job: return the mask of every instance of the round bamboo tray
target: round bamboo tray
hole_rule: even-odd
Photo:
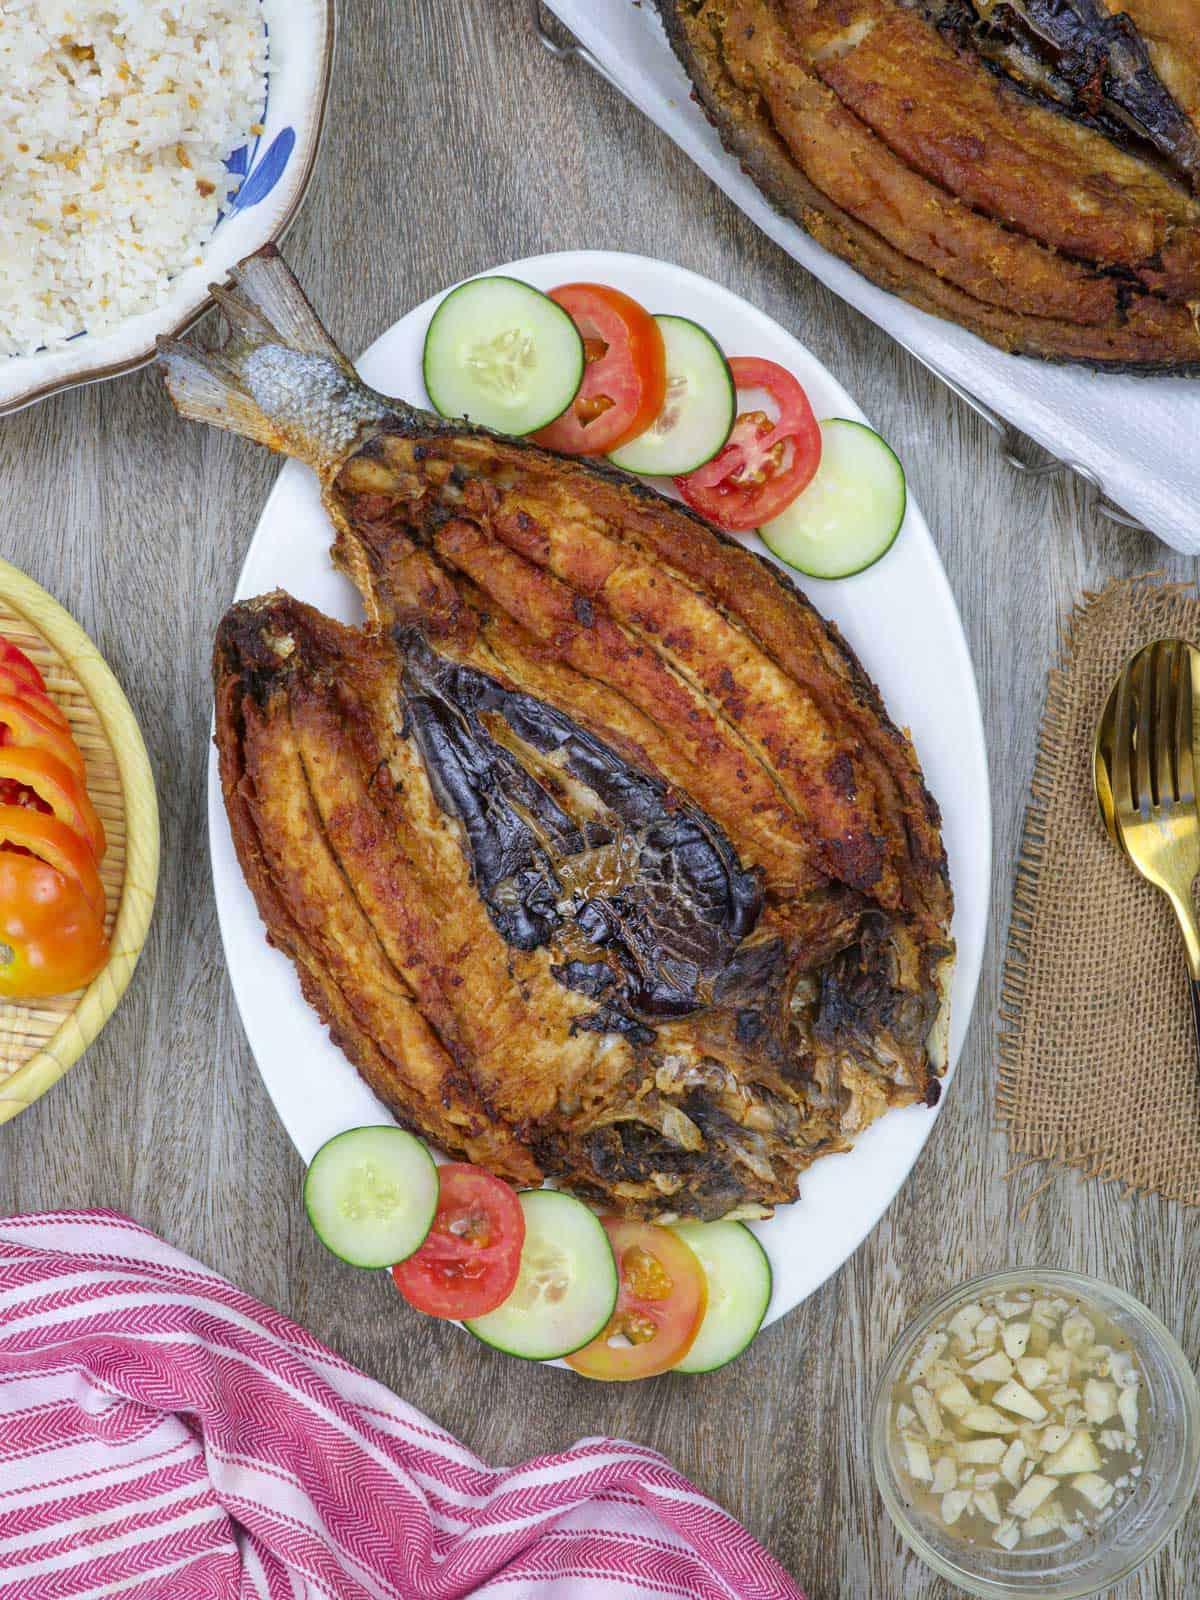
[[[97,1035],[125,992],[144,944],[155,901],[159,861],[159,824],[155,786],[140,729],[118,682],[86,634],[46,591],[0,558],[0,632],[36,661],[49,691],[66,715],[86,761],[88,791],[106,830],[108,845],[100,871],[106,894],[111,953],[109,962],[85,990],[53,999],[14,1003],[0,1000],[0,1124],[11,1119],[37,1099],[69,1069]]]

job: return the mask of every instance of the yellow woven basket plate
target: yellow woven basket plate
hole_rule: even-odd
[[[86,634],[48,593],[8,563],[0,559],[0,632],[36,661],[51,694],[67,716],[86,762],[88,791],[106,829],[108,848],[100,871],[106,893],[111,955],[106,967],[83,992],[26,1004],[0,1001],[0,1123],[7,1122],[37,1099],[68,1070],[94,1039],[124,994],[144,944],[154,906],[159,864],[159,819],[154,783],[141,732],[120,685]]]

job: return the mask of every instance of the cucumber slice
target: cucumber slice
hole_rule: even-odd
[[[311,1224],[321,1241],[335,1256],[352,1265],[365,1268],[385,1268],[404,1260],[420,1247],[430,1230],[437,1209],[439,1190],[437,1167],[425,1146],[415,1136],[395,1126],[364,1126],[337,1135],[318,1150],[309,1167],[304,1184],[304,1201]]]
[[[444,417],[462,418],[514,436],[525,435],[549,424],[571,404],[582,382],[585,364],[583,342],[570,316],[545,294],[525,283],[502,275],[471,280],[449,293],[436,310],[427,329],[423,357],[423,379],[433,407]]]
[[[494,1311],[465,1323],[469,1331],[494,1349],[529,1360],[546,1360],[566,1355],[589,1343],[606,1327],[615,1309],[619,1276],[608,1237],[597,1216],[573,1196],[553,1190],[529,1190],[519,1195],[527,1226],[517,1282],[510,1297]]]
[[[906,478],[897,456],[880,436],[865,425],[846,419],[837,418],[821,421],[822,456],[816,475],[798,497],[778,516],[758,529],[764,544],[784,562],[808,576],[830,579],[850,576],[874,564],[888,551],[898,534],[906,509]]]
[[[642,433],[610,454],[609,460],[622,469],[643,475],[676,476],[687,474],[714,457],[726,443],[736,417],[736,388],[727,360],[713,338],[697,323],[679,316],[661,315],[654,317],[662,333],[666,355],[667,387],[665,402],[656,420]]]
[[[772,1293],[772,1275],[769,1261],[758,1239],[743,1224],[735,1222],[675,1224],[673,1231],[692,1249],[704,1268],[708,1279],[708,1300],[706,1314],[691,1348],[674,1370],[687,1373],[710,1372],[730,1363],[750,1344],[762,1324]]]

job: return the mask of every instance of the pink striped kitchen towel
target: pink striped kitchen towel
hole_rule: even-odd
[[[306,1331],[118,1214],[89,1210],[0,1220],[0,1600],[445,1600],[470,1594],[517,1600],[804,1600],[787,1576],[742,1528],[650,1449],[614,1440],[584,1439],[568,1451],[505,1470],[490,1468],[417,1411],[331,1353]]]

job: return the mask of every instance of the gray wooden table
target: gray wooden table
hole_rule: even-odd
[[[607,1387],[508,1360],[403,1307],[380,1279],[339,1269],[312,1236],[297,1200],[302,1170],[262,1088],[231,1000],[210,884],[204,809],[210,643],[278,463],[245,443],[178,422],[154,372],[70,393],[0,423],[0,551],[54,592],[91,633],[123,682],[144,729],[160,789],[164,849],[161,894],[150,941],[130,992],[99,1042],[65,1081],[0,1135],[0,1213],[96,1204],[127,1212],[290,1315],[496,1462],[511,1462],[587,1434],[616,1433],[659,1448],[751,1528],[816,1599],[922,1600],[949,1592],[900,1546],[869,1478],[864,1420],[874,1376],[895,1334],[928,1298],[961,1276],[1018,1263],[1048,1262],[1110,1277],[1144,1299],[1200,1358],[1200,1301],[1193,1288],[1200,1219],[1174,1205],[1134,1201],[1060,1171],[1019,1220],[1041,1175],[1005,1179],[1010,1154],[993,1121],[996,1009],[1010,885],[1044,684],[1064,614],[1083,589],[1155,566],[1191,578],[1194,564],[1092,515],[1077,486],[1021,480],[998,460],[984,426],[910,358],[763,238],[665,138],[584,67],[553,62],[530,35],[523,0],[347,0],[324,154],[287,252],[343,347],[353,352],[445,282],[513,257],[559,248],[608,247],[671,259],[727,284],[791,329],[844,381],[904,459],[962,610],[983,696],[996,824],[991,937],[970,1036],[949,1103],[916,1170],[874,1234],[840,1273],[719,1376]],[[1193,1511],[1164,1556],[1114,1598],[1182,1597],[1200,1594],[1200,1513]]]

